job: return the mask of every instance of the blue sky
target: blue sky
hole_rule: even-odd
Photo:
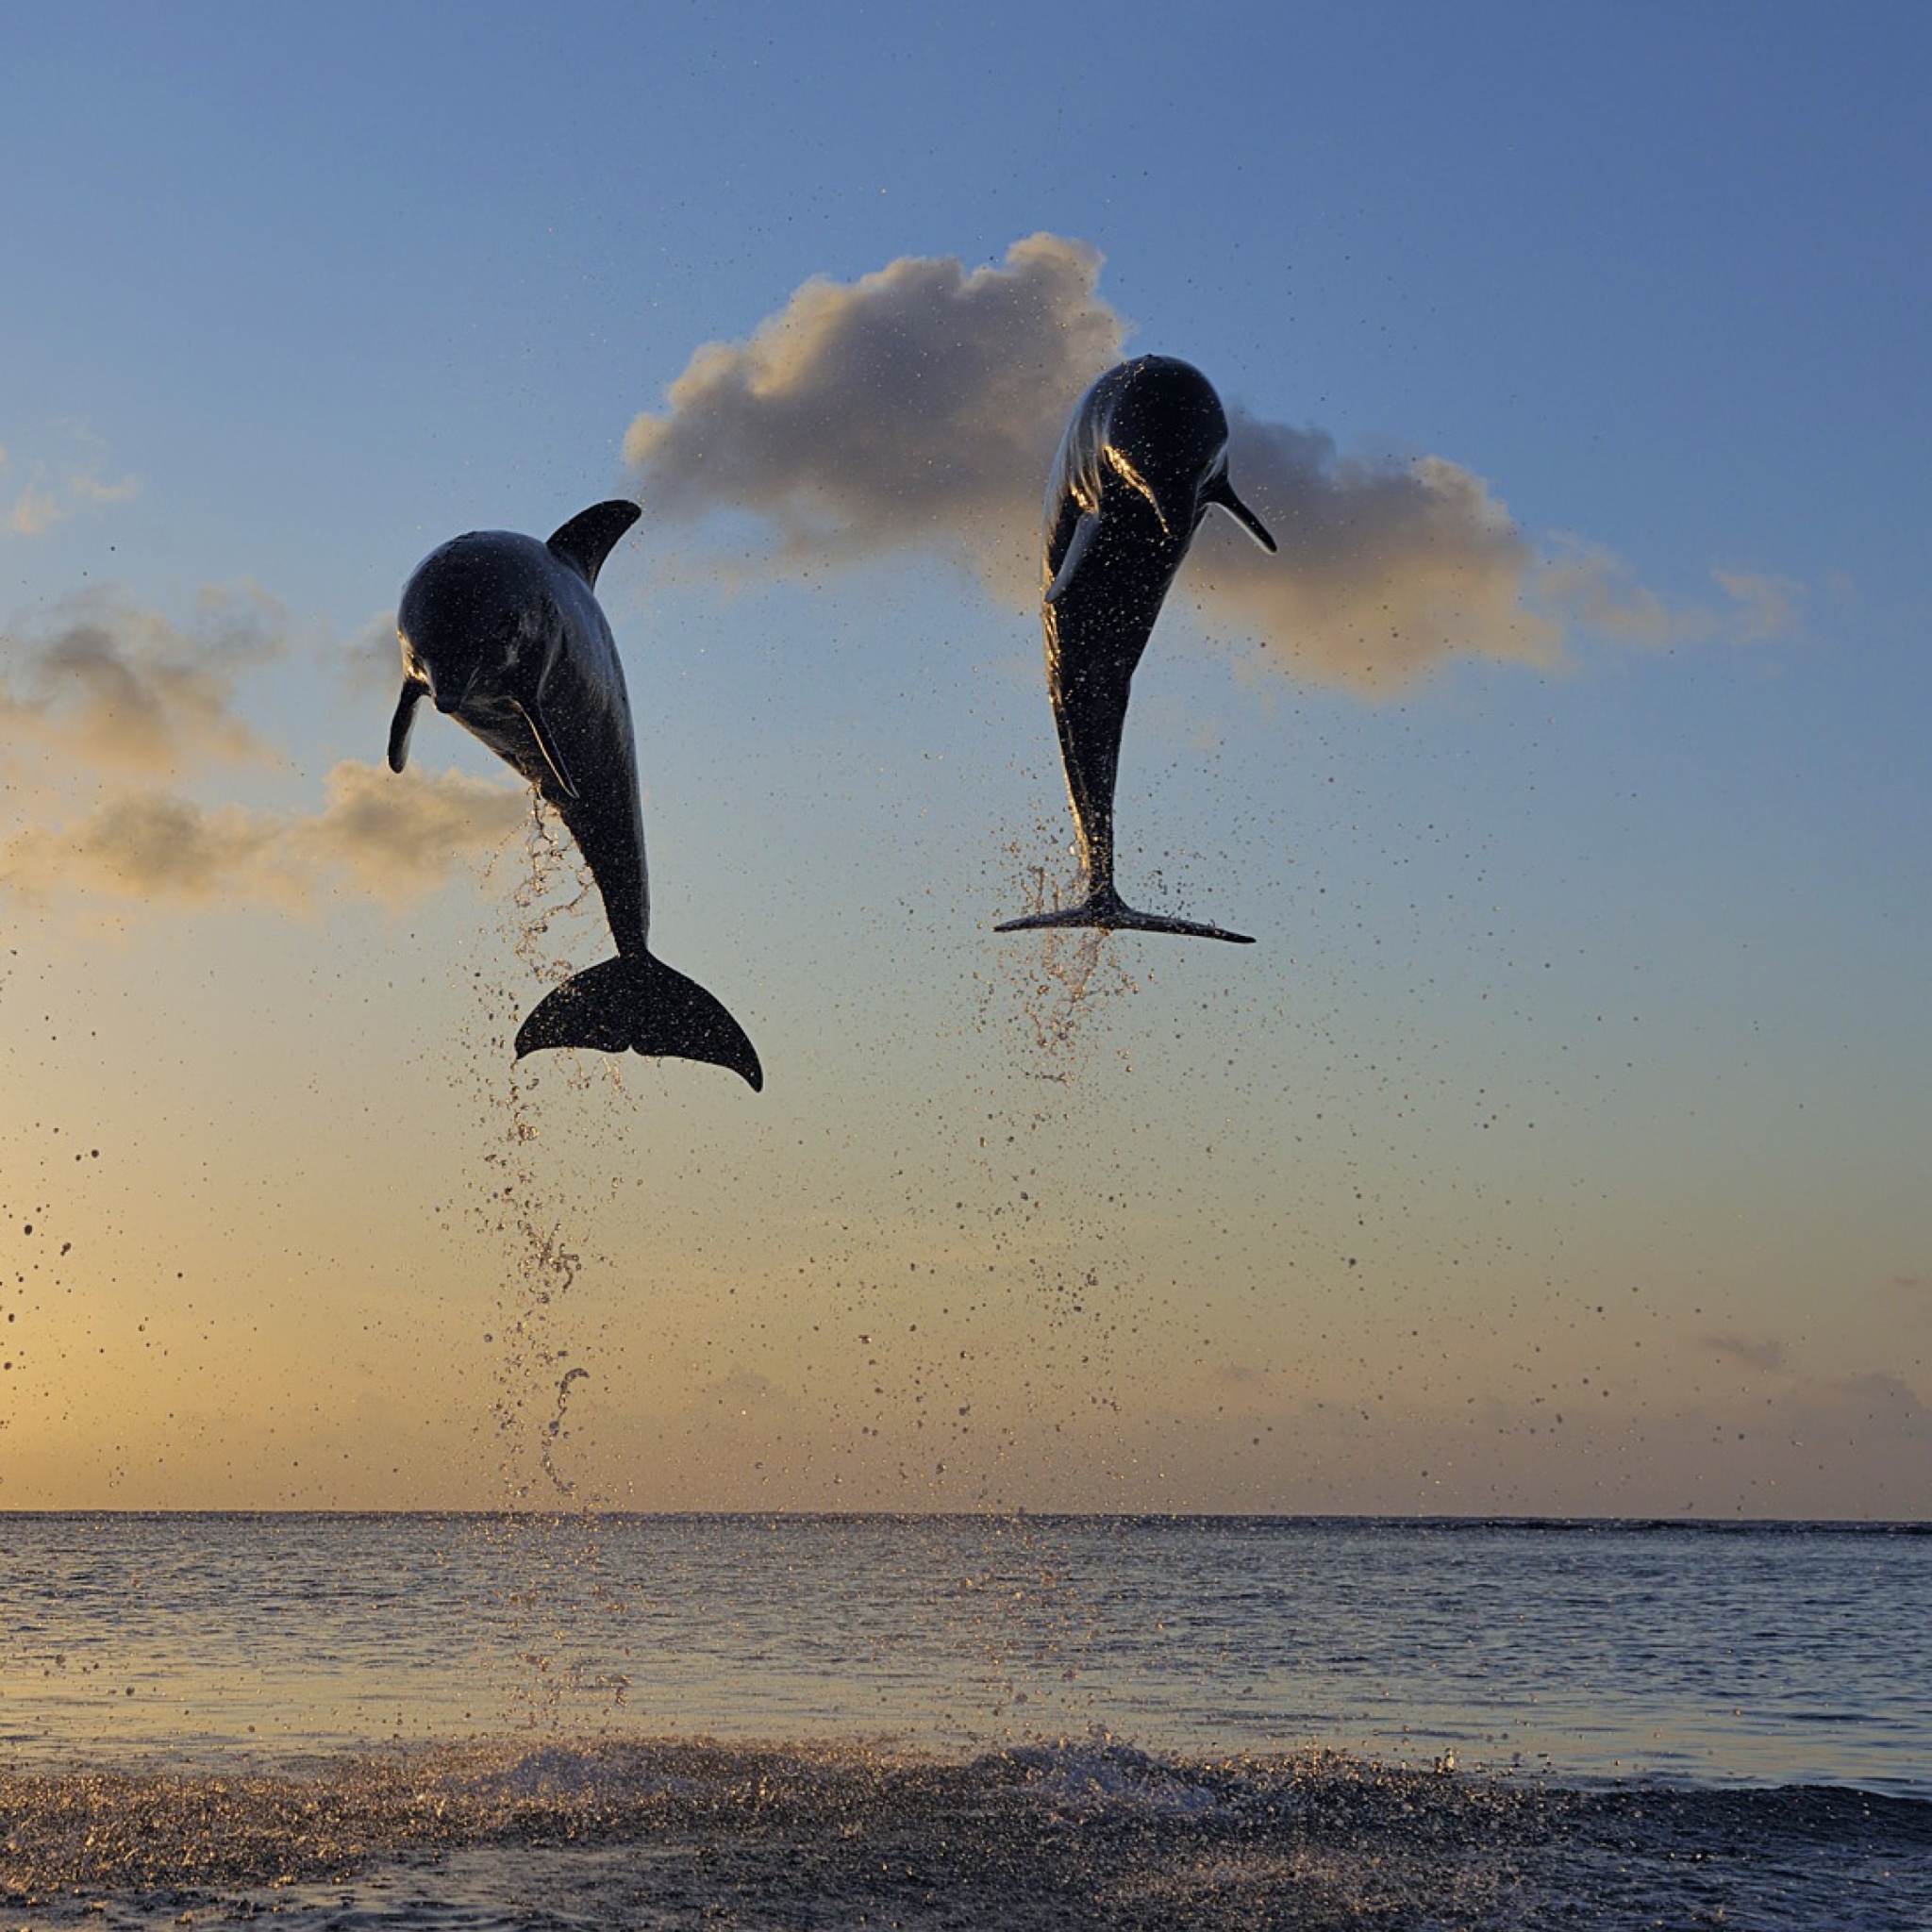
[[[13,25],[0,94],[0,600],[9,748],[7,1190],[75,1247],[23,1283],[0,1502],[483,1502],[549,1484],[541,1437],[567,1374],[573,1494],[636,1503],[1590,1509],[1915,1515],[1932,1477],[1928,777],[1927,138],[1916,89],[1932,36],[1921,9],[1495,6],[1108,15],[747,8],[82,9]],[[989,934],[1067,832],[1032,614],[990,562],[1041,482],[982,462],[976,524],[859,475],[860,431],[918,456],[934,418],[852,361],[833,437],[782,443],[798,495],[691,496],[691,474],[625,458],[640,417],[715,440],[728,425],[675,388],[707,343],[741,370],[818,286],[837,333],[922,273],[945,296],[1010,288],[1036,236],[1129,350],[1194,359],[1249,424],[1333,440],[1323,489],[1446,464],[1518,546],[1467,630],[1424,597],[1425,674],[1368,686],[1303,625],[1293,572],[1244,592],[1209,544],[1182,578],[1135,686],[1121,802],[1125,882],[1261,937],[1240,956],[1117,937],[1087,959]],[[430,719],[414,759],[470,817],[439,853],[426,816],[372,832],[400,584],[436,541],[475,525],[537,530],[625,491],[646,508],[602,581],[639,714],[659,948],[745,1018],[771,1076],[756,1100],[699,1069],[508,1067],[499,1037],[535,995],[517,941],[588,963],[606,943],[593,917],[518,924],[522,845],[488,755]],[[1405,582],[1419,552],[1362,532],[1322,555],[1357,613]],[[144,749],[65,651],[89,625],[170,735]],[[115,878],[77,849],[112,808],[162,827]],[[1030,390],[1018,440],[1052,442],[1074,396],[1059,375]],[[821,556],[781,541],[815,490],[849,506]],[[562,1278],[500,1202],[593,1258]],[[957,366],[941,301],[924,342],[936,382]],[[1493,623],[1513,610],[1545,641],[1527,663]],[[995,376],[1007,345],[990,323],[970,346]]]

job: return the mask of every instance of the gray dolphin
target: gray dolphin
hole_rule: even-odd
[[[1113,796],[1130,684],[1173,579],[1209,505],[1220,505],[1272,554],[1277,544],[1257,517],[1235,493],[1227,475],[1228,424],[1222,405],[1209,381],[1190,363],[1148,355],[1115,366],[1092,384],[1071,415],[1045,492],[1042,618],[1048,682],[1085,875],[1086,894],[1076,906],[1005,922],[996,931],[1074,926],[1165,932],[1250,943],[1251,936],[1136,910],[1122,901],[1114,884]]]
[[[562,816],[597,885],[619,955],[577,974],[549,993],[523,1023],[515,1041],[516,1055],[564,1045],[681,1058],[725,1066],[759,1090],[762,1071],[751,1041],[720,1001],[648,951],[648,891],[634,733],[621,661],[592,588],[607,555],[641,513],[630,501],[594,504],[564,525],[546,541],[505,531],[470,532],[442,544],[421,562],[406,585],[397,617],[405,679],[389,737],[389,766],[403,771],[418,702],[426,695],[529,781]]]

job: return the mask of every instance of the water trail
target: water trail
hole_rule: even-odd
[[[572,1056],[554,1057],[557,1066],[513,1059],[508,1046],[523,989],[507,991],[480,973],[475,979],[480,1003],[465,1048],[484,1091],[482,1117],[493,1131],[481,1155],[487,1179],[478,1217],[503,1256],[492,1415],[503,1499],[508,1509],[572,1507],[579,1487],[563,1463],[571,1390],[591,1372],[572,1359],[575,1341],[568,1319],[568,1299],[586,1261],[568,1225],[568,1203],[542,1161],[542,1108],[537,1092],[545,1075],[581,1090],[598,1076]],[[520,871],[499,926],[525,975],[549,987],[561,982],[571,969],[550,948],[552,927],[594,900],[594,888],[534,793]]]
[[[1120,937],[1095,928],[1048,928],[999,939],[994,963],[976,975],[976,1026],[988,1048],[977,1150],[986,1243],[999,1275],[1016,1291],[1016,1343],[1030,1355],[1048,1404],[1060,1411],[1047,1427],[1078,1426],[1122,1413],[1113,1362],[1123,1309],[1133,1294],[1112,1245],[1118,1202],[1091,1182],[1108,1165],[1094,1141],[1110,1130],[1109,1095],[1135,1069],[1131,1043],[1115,1043],[1113,1027],[1156,974]],[[1008,840],[992,902],[1032,912],[1058,908],[1065,851],[1063,822],[1055,816]]]
[[[1048,929],[1017,935],[1003,943],[998,971],[979,978],[981,1027],[1001,1040],[1026,1077],[1066,1085],[1078,1078],[1097,1049],[1113,1008],[1140,991],[1140,982],[1127,970],[1113,935],[1092,928]],[[1006,874],[996,903],[1018,905],[1025,915],[1059,908],[1064,900],[1056,883],[1058,856],[1048,851],[1057,833],[1042,820],[1029,837],[1010,839],[1005,849]]]
[[[555,1734],[568,1723],[608,1718],[623,1694],[623,1681],[595,1668],[560,1619],[562,1572],[597,1574],[602,1559],[597,1513],[608,1501],[587,1485],[573,1460],[571,1413],[574,1400],[594,1382],[597,1344],[572,1295],[586,1268],[604,1260],[585,1249],[586,1206],[545,1152],[543,1089],[581,1093],[600,1085],[622,1089],[621,1061],[561,1053],[518,1061],[511,1043],[520,1013],[534,1003],[528,985],[558,985],[571,972],[560,942],[599,908],[595,887],[556,819],[535,795],[512,883],[497,918],[495,958],[514,960],[516,971],[473,973],[475,1008],[459,1041],[475,1114],[485,1128],[475,1219],[501,1265],[493,1327],[487,1339],[496,1347],[488,1428],[493,1441],[501,1511],[478,1531],[492,1541],[508,1579],[507,1599],[522,1624],[518,1698],[525,1726]]]

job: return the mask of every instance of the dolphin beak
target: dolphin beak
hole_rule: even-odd
[[[400,774],[405,768],[416,708],[425,690],[425,684],[406,676],[391,724],[388,746],[388,762],[393,772]]]
[[[1277,551],[1276,541],[1257,516],[1236,493],[1224,472],[1203,491],[1203,500],[1220,505],[1241,525],[1260,547],[1272,555]]]

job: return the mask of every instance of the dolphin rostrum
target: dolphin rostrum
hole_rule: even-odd
[[[648,888],[633,726],[620,658],[593,588],[604,558],[641,513],[630,501],[608,501],[586,509],[543,541],[505,531],[470,532],[444,543],[422,561],[405,587],[397,619],[405,679],[389,738],[389,766],[403,771],[417,704],[425,694],[527,780],[560,815],[595,879],[619,954],[573,976],[548,994],[521,1024],[515,1053],[567,1046],[681,1058],[728,1067],[758,1091],[763,1075],[753,1043],[720,1001],[648,950]]]
[[[1113,796],[1130,684],[1172,581],[1208,507],[1219,504],[1271,554],[1276,543],[1258,518],[1236,494],[1227,476],[1228,422],[1215,391],[1199,370],[1175,358],[1149,355],[1115,366],[1091,385],[1072,414],[1045,492],[1042,619],[1048,682],[1085,875],[1086,893],[1078,905],[1002,923],[996,931],[1074,926],[1167,932],[1247,943],[1250,936],[1139,910],[1123,902],[1114,885]]]

